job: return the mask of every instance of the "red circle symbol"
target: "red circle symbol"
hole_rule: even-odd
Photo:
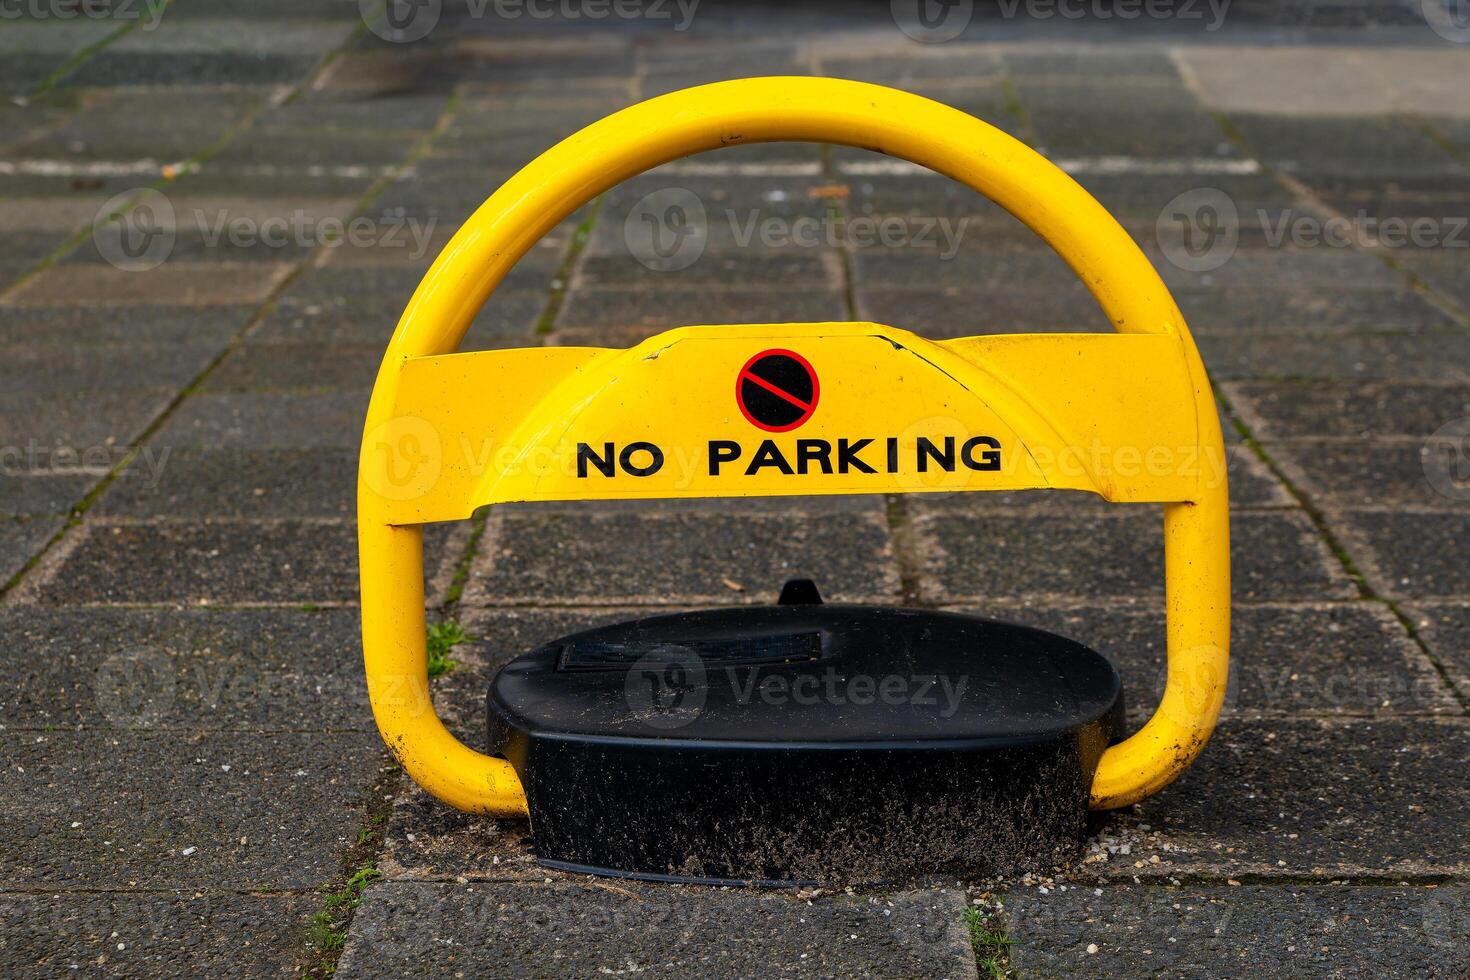
[[[769,349],[756,354],[747,361],[738,374],[736,385],[736,401],[744,417],[758,428],[772,432],[790,431],[805,423],[815,411],[820,393],[818,378],[810,363],[801,355],[787,349]]]

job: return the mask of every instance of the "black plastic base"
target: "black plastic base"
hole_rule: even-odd
[[[489,697],[491,745],[514,764],[527,794],[537,856],[545,864],[580,871],[662,880],[755,884],[895,882],[940,874],[991,875],[1030,869],[1068,858],[1083,837],[1091,775],[1105,746],[1122,734],[1122,694],[1116,671],[1100,655],[1074,642],[1040,631],[950,613],[857,606],[789,605],[719,610],[646,619],[566,637],[512,662],[495,680]]]

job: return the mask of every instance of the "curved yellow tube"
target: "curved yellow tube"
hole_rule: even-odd
[[[779,77],[723,82],[680,91],[635,105],[593,124],[543,153],[503,185],[462,226],[420,283],[392,337],[373,391],[364,431],[371,433],[390,418],[400,369],[406,358],[454,352],[477,311],[513,264],[542,236],[583,203],[633,175],[682,156],[731,145],[786,140],[828,142],[871,149],[916,162],[954,179],[993,199],[1047,241],[1085,283],[1118,331],[1175,335],[1187,353],[1201,452],[1223,462],[1224,456],[1214,401],[1194,344],[1174,301],[1141,250],[1103,207],[1065,173],[1017,140],[968,114],[918,96],[866,83],[806,77]],[[412,777],[435,796],[460,809],[506,816],[525,815],[524,793],[510,764],[463,747],[439,723],[427,694],[420,530],[388,525],[373,493],[358,494],[365,661],[375,716],[385,740]],[[1159,710],[1141,731],[1104,753],[1094,780],[1092,806],[1119,807],[1144,797],[1170,782],[1195,758],[1214,728],[1224,695],[1229,627],[1228,513],[1223,479],[1190,502],[1166,506],[1165,525],[1169,676]]]

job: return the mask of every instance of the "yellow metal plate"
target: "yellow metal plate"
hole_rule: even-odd
[[[366,440],[363,479],[387,523],[406,524],[464,518],[480,505],[510,501],[998,490],[1061,488],[1094,492],[1111,501],[1168,502],[1194,500],[1201,480],[1223,480],[1222,461],[1202,455],[1182,346],[1174,336],[1097,334],[996,335],[933,343],[906,331],[870,323],[692,326],[662,333],[629,350],[562,348],[477,352],[408,359],[403,365],[393,416]]]

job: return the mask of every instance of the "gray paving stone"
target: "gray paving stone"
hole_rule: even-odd
[[[1288,209],[1302,210],[1300,204],[1272,175],[1265,173],[1242,175],[1204,175],[1186,171],[1179,173],[1087,173],[1078,175],[1079,182],[1127,227],[1141,224],[1147,233],[1134,236],[1147,249],[1155,243],[1158,217],[1166,204],[1182,193],[1206,187],[1224,192],[1248,218],[1262,208],[1273,214]],[[1245,220],[1241,230],[1243,235],[1249,235],[1250,220]]]
[[[15,309],[0,309],[0,345],[43,344],[72,344],[89,347],[103,344],[222,345],[249,321],[253,308],[248,306],[187,309],[160,307],[119,306],[113,307]]]
[[[1470,306],[1470,288],[1464,275],[1464,249],[1424,250],[1402,250],[1394,256],[1433,289],[1446,296],[1463,311]]]
[[[284,30],[268,16],[258,20],[237,16],[200,18],[170,24],[167,31],[133,31],[108,50],[123,52],[144,51],[166,56],[201,51],[220,52],[283,53],[316,55],[329,51],[347,40],[356,26],[355,18],[347,16],[316,20],[307,14],[293,19],[288,30]]]
[[[1309,287],[1320,291],[1368,287],[1391,289],[1403,286],[1403,276],[1374,256],[1362,252],[1328,248],[1240,248],[1220,267],[1205,271],[1177,267],[1160,251],[1146,243],[1144,250],[1170,289],[1221,287],[1241,289],[1267,287]]]
[[[840,321],[848,318],[841,293],[834,290],[806,289],[797,291],[697,290],[635,290],[591,288],[574,290],[568,295],[556,321],[557,331],[571,335],[591,334],[600,329],[636,327],[650,334],[679,326],[718,323],[786,323]]]
[[[266,53],[185,51],[162,57],[150,52],[115,52],[103,51],[84,62],[60,83],[68,87],[105,87],[109,86],[160,87],[179,85],[263,86],[287,84],[306,80],[317,63],[318,57],[303,55],[274,55]]]
[[[1151,91],[1156,96],[1148,106],[1136,105],[1053,107],[1035,104],[1038,86],[1032,85],[1021,89],[1020,98],[1041,148],[1052,158],[1087,156],[1189,157],[1228,158],[1241,155],[1212,116],[1182,101],[1170,106],[1171,97],[1157,99],[1158,94],[1181,91],[1178,85],[1161,85]],[[1069,84],[1048,86],[1058,90],[1051,98],[1064,99],[1086,89]],[[1141,89],[1135,87],[1125,90],[1129,100],[1137,99]]]
[[[1312,442],[1298,441],[1267,445],[1264,450],[1285,470],[1294,485],[1306,492],[1319,505],[1334,508],[1378,508],[1398,506],[1455,509],[1470,507],[1470,494],[1446,494],[1438,491],[1428,477],[1439,458],[1431,454],[1426,444],[1416,441],[1366,441],[1360,442]]]
[[[105,17],[79,18],[65,18],[41,16],[27,17],[28,11],[24,8],[15,8],[18,15],[7,23],[7,36],[0,44],[0,49],[9,54],[35,53],[63,57],[102,38],[119,26]],[[58,66],[62,57],[56,57],[52,59]]]
[[[1280,887],[1208,885],[1176,887],[1125,885],[1048,891],[1014,891],[1006,897],[1006,917],[1011,938],[1010,964],[1017,977],[1107,978],[1125,976],[1200,978],[1247,975],[1263,978],[1328,977],[1452,977],[1470,970],[1470,954],[1464,952],[1470,929],[1466,890],[1461,886],[1413,887],[1294,885]]]
[[[0,662],[11,679],[0,699],[7,731],[85,727],[130,730],[373,730],[362,672],[359,616],[355,610],[194,610],[50,609],[16,606],[0,610]]]
[[[24,394],[77,392],[82,393],[111,389],[182,388],[202,371],[219,352],[215,345],[114,345],[79,347],[68,345],[45,344],[10,347],[0,352],[0,385],[10,392]]]
[[[656,169],[623,182],[607,192],[593,237],[589,242],[589,254],[615,254],[627,251],[622,235],[626,219],[647,195],[678,189],[694,196],[701,203],[708,221],[708,239],[711,246],[724,247],[734,241],[733,232],[753,220],[778,219],[784,221],[800,217],[825,217],[833,201],[820,193],[830,182],[818,173],[744,175],[739,173],[705,176],[678,169],[681,165],[738,165],[742,163],[768,164],[775,162],[800,165],[813,163],[811,149],[800,144],[774,143],[759,149],[752,147],[725,148],[685,158],[664,169]]]
[[[284,25],[286,29],[300,19],[320,21],[331,20],[341,16],[340,8],[329,0],[261,0],[247,8],[219,0],[200,0],[189,7],[169,14],[181,20],[197,19],[214,20],[236,17],[248,18],[258,23],[274,23]]]
[[[1470,246],[1470,235],[1467,231],[1466,216],[1470,211],[1469,176],[1423,179],[1410,181],[1422,188],[1432,181],[1440,186],[1417,193],[1398,193],[1393,183],[1377,196],[1363,193],[1321,193],[1322,199],[1364,232],[1365,237],[1410,260],[1422,256],[1446,262],[1463,262],[1465,249]],[[1314,190],[1325,182],[1313,180]]]
[[[931,339],[948,339],[990,333],[1027,332],[1105,332],[1111,328],[1104,313],[1079,281],[1053,288],[1018,287],[1013,289],[967,290],[959,287],[921,288],[860,288],[855,292],[858,318],[905,329]]]
[[[893,248],[871,248],[859,250],[854,256],[854,275],[857,282],[866,286],[912,287],[952,287],[1000,292],[1013,288],[1065,288],[1065,284],[1075,281],[1075,276],[1056,253],[1042,246],[1002,251],[963,249],[946,258],[941,250]]]
[[[1102,597],[1154,598],[1163,595],[1162,517],[1155,508],[1099,507],[1072,514],[995,513],[967,514],[951,510],[926,516],[920,508],[915,527],[929,544],[927,561],[932,578],[924,584],[940,601],[982,600],[1042,595],[1095,599]],[[1266,511],[1231,515],[1232,594],[1236,603],[1347,598],[1357,593],[1303,513]]]
[[[11,96],[23,96],[32,91],[59,67],[65,55],[19,52],[7,52],[3,65],[4,70],[0,74],[0,87]]]
[[[338,132],[328,142],[308,128],[280,125],[272,114],[251,128],[248,138],[234,140],[210,162],[226,169],[237,167],[247,169],[263,165],[297,169],[342,167],[358,165],[386,175],[416,147],[421,137],[416,135],[394,138],[368,132]]]
[[[417,175],[401,178],[385,189],[373,202],[377,207],[455,227],[471,215],[517,168],[508,167],[481,171],[477,180],[466,179],[466,175],[458,174],[447,177]]]
[[[1228,383],[1223,386],[1224,395],[1261,441],[1324,437],[1350,439],[1389,436],[1428,436],[1447,423],[1470,415],[1470,386],[1462,384],[1386,383],[1262,383]]]
[[[360,390],[372,385],[382,360],[386,344],[311,343],[244,345],[231,352],[207,378],[201,390],[210,393],[265,391],[316,391],[346,389]]]
[[[47,604],[98,603],[352,602],[356,597],[355,530],[346,524],[288,522],[248,523],[91,524],[81,530],[82,540],[40,590],[40,600]]]
[[[1463,381],[1468,376],[1463,364],[1470,360],[1470,334],[1373,335],[1340,334],[1330,337],[1272,337],[1206,335],[1199,338],[1199,349],[1213,379],[1344,380],[1402,380]]]
[[[945,53],[937,57],[916,58],[891,55],[828,57],[822,60],[824,72],[837,77],[858,79],[907,89],[925,82],[945,81],[982,76],[998,76],[1010,63],[1004,54],[973,47],[964,50]]]
[[[293,342],[375,346],[380,352],[385,348],[418,282],[417,272],[401,290],[321,297],[311,294],[283,297],[246,339],[250,343]],[[546,291],[506,287],[497,290],[473,322],[460,348],[469,349],[501,345],[508,338],[528,338],[537,324],[548,300]]]
[[[518,132],[509,128],[497,133],[469,133],[452,131],[445,139],[436,140],[429,155],[415,166],[416,171],[436,178],[458,172],[483,171],[487,167],[519,168],[537,157],[565,137],[583,127],[571,122],[559,126],[551,125]]]
[[[287,105],[274,107],[271,118],[281,124],[311,129],[328,135],[340,132],[371,132],[387,137],[397,133],[425,133],[434,125],[447,99],[445,95],[425,93],[382,94],[366,100],[335,97],[329,92],[316,88]]]
[[[952,255],[958,250],[1003,251],[1043,248],[1043,243],[1031,231],[988,198],[933,171],[919,170],[900,176],[886,176],[880,173],[895,162],[891,157],[852,148],[833,149],[838,178],[849,191],[843,213],[854,221],[850,238],[854,246],[869,247],[878,257],[888,253],[882,247],[885,238],[856,219],[900,217],[902,224],[886,220],[876,228],[894,237],[901,247],[926,246],[914,251]]]
[[[1344,878],[1407,879],[1423,875],[1463,876],[1470,865],[1470,847],[1457,819],[1470,800],[1470,789],[1460,775],[1470,736],[1462,720],[1410,718],[1368,721],[1232,722],[1222,725],[1193,766],[1179,780],[1154,797],[1107,817],[1102,832],[1118,842],[1131,844],[1131,853],[1081,867],[1086,876],[1160,879],[1185,875]]]
[[[250,110],[264,101],[262,92],[207,90],[182,91],[156,90],[135,93],[124,90],[108,90],[88,96],[87,104],[60,127],[42,130],[19,145],[19,151],[32,158],[48,159],[134,160],[151,158],[162,161],[182,160],[197,154],[217,141]]]
[[[31,473],[23,456],[15,456],[16,462],[6,461],[0,464],[0,514],[21,515],[64,514],[80,502],[91,488],[102,479],[101,474],[94,472],[77,472],[59,468],[53,469],[43,463],[44,469]]]
[[[127,446],[166,408],[176,393],[168,389],[27,394],[0,392],[0,445],[21,451],[28,458],[53,459],[58,448],[70,453],[72,458],[83,459],[98,451],[115,454],[117,446]]]
[[[1462,697],[1470,699],[1470,604],[1461,599],[1451,603],[1416,603],[1408,607],[1408,612],[1427,648],[1455,683]]]
[[[574,132],[622,108],[627,101],[592,96],[572,98],[549,95],[541,97],[498,99],[485,97],[465,99],[460,102],[453,117],[453,126],[434,144],[457,148],[506,135],[539,132],[554,136]]]
[[[533,50],[523,52],[500,49],[492,51],[470,47],[473,59],[454,67],[453,73],[445,72],[451,78],[468,82],[495,82],[512,72],[521,80],[531,80],[541,77],[571,78],[628,76],[635,69],[631,49],[565,51],[558,57],[556,67],[551,66],[541,53]]]
[[[1447,171],[1454,169],[1455,159],[1412,121],[1404,119],[1278,117],[1237,114],[1230,119],[1250,143],[1258,157],[1274,167],[1301,174],[1353,174],[1390,176],[1412,170],[1415,165]]]
[[[66,237],[64,233],[48,230],[37,231],[10,231],[0,232],[0,254],[4,255],[8,263],[13,263],[16,277],[33,269],[61,246]]]
[[[1470,174],[1424,174],[1404,173],[1387,182],[1380,178],[1345,175],[1333,176],[1312,176],[1310,185],[1314,193],[1345,210],[1363,209],[1376,215],[1405,213],[1395,210],[1400,205],[1417,203],[1426,204],[1462,202],[1470,197]],[[1464,127],[1465,121],[1425,121],[1433,132],[1437,131],[1446,138],[1452,130]]]
[[[249,450],[347,448],[359,446],[368,398],[367,391],[333,391],[322,393],[236,393],[195,395],[182,403],[154,438],[154,444],[177,451],[183,448],[235,448]]]
[[[1295,506],[1295,500],[1281,482],[1259,458],[1247,447],[1241,444],[1227,445],[1228,484],[1230,501],[1232,508]]]
[[[424,274],[452,239],[458,228],[440,223],[430,224],[426,222],[407,225],[401,215],[378,216],[371,215],[377,222],[377,230],[372,237],[356,240],[342,240],[329,245],[331,260],[338,267],[387,268],[401,268]]]
[[[0,972],[13,977],[77,975],[88,969],[117,976],[186,977],[229,975],[294,976],[301,966],[301,936],[307,920],[320,902],[315,896],[295,894],[81,893],[54,894],[0,894]]]
[[[10,843],[0,857],[0,890],[84,888],[192,889],[205,882],[218,889],[314,888],[332,880],[361,820],[360,805],[380,766],[379,738],[369,733],[129,733],[105,731],[51,731],[1,734],[0,825]]]
[[[1177,80],[1178,73],[1173,61],[1162,53],[1143,50],[1113,51],[1103,47],[1075,46],[1038,50],[1017,46],[1003,50],[1001,56],[1005,69],[1013,75],[1063,76],[1089,78],[1104,75],[1169,80]]]
[[[29,280],[4,300],[6,305],[25,307],[74,306],[80,304],[112,305],[224,306],[263,302],[292,269],[288,263],[255,261],[239,263],[221,262],[169,262],[144,272],[103,265],[88,269],[86,276],[78,276],[75,269],[64,264],[52,266]]]
[[[1043,77],[1024,73],[1012,77],[1018,97],[1033,114],[1046,111],[1070,112],[1084,117],[1091,113],[1104,113],[1116,110],[1121,101],[1148,110],[1149,116],[1166,111],[1182,112],[1191,111],[1205,119],[1209,117],[1186,86],[1181,85],[1179,78],[1125,75],[1116,79],[1112,91],[1101,91],[1092,80],[1062,75]]]
[[[815,289],[837,288],[840,284],[840,258],[834,250],[814,247],[792,247],[776,251],[738,250],[708,250],[688,267],[675,272],[650,269],[626,250],[621,254],[589,255],[580,264],[574,282],[577,289],[589,286],[641,287],[654,290],[703,282],[751,288],[791,288],[802,284]]]
[[[638,514],[508,513],[503,508],[493,512],[483,556],[473,572],[466,599],[476,602],[558,603],[571,600],[590,605],[707,602],[762,602],[788,578],[812,577],[830,599],[892,599],[898,585],[885,523],[879,516],[855,518],[849,515],[751,516],[711,513]]]
[[[65,523],[64,518],[38,516],[26,517],[0,516],[0,579],[7,581],[25,565]]]
[[[677,172],[646,177],[612,190],[587,241],[587,256],[630,256],[629,229],[645,225],[645,206],[665,208],[678,202],[691,228],[699,231],[710,254],[747,253],[756,258],[763,254],[807,251],[840,243],[843,226],[831,221],[832,200],[810,195],[824,183],[816,178],[693,178]],[[723,165],[723,151],[683,166]],[[780,165],[803,166],[800,160],[789,160],[775,149]],[[703,258],[684,271],[700,277]],[[673,232],[673,226],[664,219],[662,232]],[[666,272],[662,277],[673,281],[680,273]],[[641,201],[653,198],[647,206]]]
[[[1202,335],[1217,333],[1227,335],[1242,331],[1269,333],[1307,331],[1316,333],[1357,330],[1393,331],[1444,330],[1454,326],[1454,320],[1419,293],[1408,289],[1337,289],[1326,291],[1287,287],[1260,287],[1249,290],[1220,287],[1174,289],[1173,293],[1193,332]],[[1332,340],[1324,338],[1317,342],[1330,346]]]
[[[1350,58],[1340,46],[1251,46],[1248,58],[1214,46],[1201,46],[1180,55],[1205,101],[1228,112],[1255,113],[1277,127],[1260,140],[1278,143],[1293,140],[1292,150],[1330,159],[1335,146],[1345,163],[1357,156],[1393,158],[1374,141],[1394,141],[1403,134],[1385,123],[1402,123],[1402,119],[1368,120],[1379,123],[1352,133],[1343,123],[1361,122],[1357,117],[1426,112],[1444,115],[1458,106],[1442,85],[1442,73],[1460,62],[1460,53],[1448,44],[1411,44],[1406,48],[1361,46],[1361,31],[1346,31],[1338,37],[1352,45]],[[1412,25],[1423,29],[1423,12],[1390,4],[1272,4],[1269,17],[1286,24],[1323,26]],[[1285,123],[1302,123],[1298,131]]]
[[[1466,564],[1461,544],[1470,534],[1470,513],[1351,511],[1332,515],[1331,522],[1347,539],[1349,549],[1375,587],[1387,595],[1416,598],[1455,597],[1470,594],[1470,567]]]
[[[437,64],[430,52],[435,49],[444,50],[431,34],[425,45],[406,50],[401,45],[367,34],[359,37],[352,46],[361,50],[348,50],[332,61],[314,81],[313,86],[339,97],[350,94],[360,97],[407,92],[450,95],[452,91],[450,71],[441,58]]]
[[[344,977],[397,976],[413,973],[513,976],[588,976],[631,969],[649,977],[745,978],[752,975],[877,976],[921,976],[959,980],[977,976],[963,920],[964,894],[956,891],[922,891],[883,896],[836,896],[803,901],[786,895],[735,890],[651,888],[630,883],[611,889],[582,884],[455,884],[390,882],[371,889],[357,915],[339,969]]]
[[[1224,718],[1255,718],[1265,716],[1432,713],[1457,714],[1460,709],[1449,688],[1392,613],[1377,603],[1335,603],[1331,604],[1268,606],[1237,605],[1232,614],[1230,677],[1224,709]],[[1000,602],[969,607],[967,611],[1049,630],[1078,640],[1107,656],[1120,669],[1132,724],[1137,727],[1151,715],[1163,692],[1165,673],[1165,629],[1160,608],[1125,608],[1090,605],[1060,608],[1040,600],[1021,603]]]
[[[229,220],[228,214],[212,213],[197,216],[180,209],[179,226],[168,255],[168,262],[202,266],[213,264],[245,265],[256,264],[299,264],[311,254],[312,246],[304,241],[266,241],[251,234],[231,236],[222,223]],[[85,277],[107,260],[106,255],[117,255],[124,225],[116,223],[95,232],[61,260],[61,266],[79,278]],[[217,165],[227,165],[217,159]]]
[[[17,257],[13,256],[5,260],[0,260],[0,286],[8,286],[13,282],[17,281],[30,270],[32,264]]]
[[[69,99],[56,101],[43,97],[30,100],[25,106],[10,102],[0,108],[0,123],[8,134],[7,144],[12,146],[31,136],[35,132],[63,123],[77,107],[75,100]]]
[[[385,348],[416,284],[407,285],[403,292],[332,298],[283,296],[263,317],[247,338],[247,344],[288,343],[314,343],[375,344]]]
[[[213,517],[252,518],[327,517],[349,519],[355,517],[357,450],[344,447],[287,450],[209,449],[185,448],[164,452],[169,446],[149,444],[97,502],[95,514],[137,517],[208,518]]]
[[[8,175],[3,184],[8,194],[0,206],[9,243],[29,250],[28,245],[40,240],[27,239],[27,233],[50,233],[50,247],[55,248],[80,227],[90,225],[99,209],[109,196],[105,181],[95,185],[90,179],[81,181],[44,174],[21,174]],[[128,190],[137,192],[136,179]]]
[[[535,346],[539,341],[535,334],[548,307],[549,298],[547,292],[527,289],[515,290],[506,289],[496,291],[476,317],[459,345],[461,351],[514,347]]]
[[[207,196],[277,199],[283,196],[306,198],[322,197],[359,199],[369,191],[384,169],[380,164],[350,170],[313,169],[303,166],[247,166],[229,163],[228,158],[213,157],[196,170],[177,178],[171,187],[179,194]]]
[[[240,521],[137,524],[92,523],[79,530],[83,537],[49,579],[37,586],[39,601],[50,606],[82,603],[203,604],[236,603],[356,603],[358,584],[356,528],[351,523],[290,520],[265,522]],[[425,532],[426,574],[431,580],[438,574],[456,525],[433,525]]]

